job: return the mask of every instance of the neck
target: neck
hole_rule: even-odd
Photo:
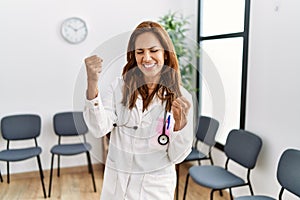
[[[144,77],[145,83],[146,83],[149,90],[151,90],[152,88],[152,90],[156,88],[157,84],[159,81],[159,77],[152,77],[150,78]]]
[[[148,83],[147,86],[149,90],[154,90],[156,88],[157,84],[155,83]]]

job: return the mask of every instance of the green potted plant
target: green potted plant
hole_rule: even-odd
[[[183,86],[188,90],[196,90],[193,83],[195,74],[194,62],[199,56],[198,50],[198,46],[196,48],[192,47],[193,44],[188,43],[187,33],[190,29],[189,28],[190,23],[187,17],[185,17],[181,14],[177,12],[171,12],[159,18],[158,22],[163,26],[168,33],[174,45],[180,68],[181,75],[182,81]]]

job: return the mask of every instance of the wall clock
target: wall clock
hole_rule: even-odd
[[[61,26],[61,33],[63,38],[68,42],[72,44],[77,44],[83,42],[86,38],[88,34],[88,31],[87,26],[84,20],[80,18],[76,17],[72,17],[63,21],[63,22]]]

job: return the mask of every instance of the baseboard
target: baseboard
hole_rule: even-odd
[[[88,170],[87,165],[81,165],[83,166],[68,167],[60,168],[60,174],[69,174],[83,172]],[[34,171],[30,172],[16,173],[10,174],[10,178],[13,179],[20,179],[34,177],[39,176],[39,171]],[[93,170],[99,170],[102,172],[104,169],[104,164],[98,163],[100,164],[93,164]],[[50,175],[50,169],[46,170],[43,170],[44,176],[46,176]],[[2,174],[4,181],[6,180],[6,174]],[[56,167],[53,171],[54,175],[57,171],[57,168]]]

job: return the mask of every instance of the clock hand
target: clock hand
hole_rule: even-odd
[[[82,26],[76,29],[77,30],[79,30],[85,27],[83,24]]]
[[[84,27],[83,25],[82,27],[78,28],[74,28],[72,29],[76,32]]]
[[[69,25],[67,26],[75,31],[76,31],[78,30],[73,27],[74,26]]]

